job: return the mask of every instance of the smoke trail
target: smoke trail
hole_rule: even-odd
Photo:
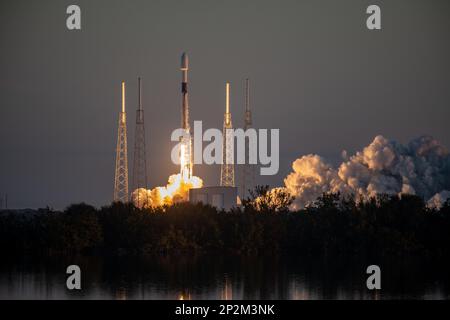
[[[316,155],[306,155],[294,161],[293,170],[284,180],[285,186],[296,199],[293,205],[293,209],[300,209],[311,203],[325,192],[340,192],[345,195],[350,193],[368,198],[377,194],[398,194],[405,193],[418,195],[426,199],[436,196],[429,205],[440,205],[450,194],[442,191],[450,190],[450,157],[448,151],[436,140],[429,136],[423,136],[413,140],[406,145],[387,139],[382,136],[377,136],[369,145],[349,158],[344,160],[337,169],[326,163],[324,159]]]

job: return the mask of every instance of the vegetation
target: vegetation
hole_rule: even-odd
[[[200,204],[181,203],[168,207],[141,210],[130,204],[117,203],[98,209],[86,204],[72,205],[62,212],[56,212],[48,208],[29,213],[10,211],[0,211],[0,248],[4,253],[19,254],[30,252],[70,253],[79,252],[126,254],[182,252],[226,252],[246,254],[285,253],[291,255],[316,254],[354,254],[363,255],[406,254],[435,255],[448,260],[450,256],[450,205],[448,201],[440,210],[427,208],[422,199],[415,196],[390,196],[382,195],[367,201],[356,201],[352,198],[342,199],[338,194],[325,194],[317,200],[314,206],[295,212],[286,210],[293,199],[282,190],[271,193],[267,187],[258,187],[244,203],[243,208],[228,213],[218,212],[215,208]]]

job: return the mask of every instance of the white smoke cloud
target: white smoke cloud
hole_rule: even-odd
[[[347,187],[339,177],[336,170],[332,168],[329,164],[325,162],[323,158],[317,155],[306,155],[294,161],[292,166],[294,171],[287,176],[284,181],[286,188],[291,194],[295,196],[295,200],[292,205],[294,209],[302,208],[310,204],[317,199],[317,197],[326,192],[343,192]]]
[[[383,193],[388,194],[399,194],[403,193],[419,195],[425,199],[432,197],[437,193],[450,188],[450,157],[448,151],[437,141],[428,135],[413,140],[407,145],[403,145],[397,142],[387,139],[382,136],[377,136],[368,146],[350,157],[343,151],[344,161],[337,169],[326,163],[324,159],[316,155],[306,155],[294,161],[293,170],[284,180],[286,187],[296,198],[292,209],[300,209],[310,204],[325,192],[340,192],[345,195],[351,193],[368,197]]]
[[[430,208],[435,208],[440,209],[449,198],[450,200],[450,191],[446,190],[436,194],[427,202],[427,206]]]

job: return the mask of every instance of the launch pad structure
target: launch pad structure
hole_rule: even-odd
[[[138,77],[138,107],[136,111],[136,118],[131,191],[131,198],[128,187],[127,129],[125,103],[125,82],[122,82],[122,106],[119,115],[116,151],[115,176],[113,201],[126,203],[131,199],[137,207],[146,207],[144,201],[148,201],[146,194],[135,190],[143,189],[147,190],[147,177],[144,113],[142,102],[142,91],[141,78]],[[209,187],[207,194],[215,199],[220,195],[229,197],[233,192],[237,193],[235,182],[234,149],[234,136],[230,106],[230,84],[226,82],[225,109],[222,136],[222,160],[220,178],[220,187]],[[192,139],[190,129],[189,116],[188,81],[189,62],[187,54],[183,53],[181,57],[181,91],[182,95],[181,122],[181,127],[184,133],[180,140],[180,175],[181,181],[188,182],[193,178],[193,166]],[[254,179],[254,167],[246,162],[242,168],[241,199],[245,198],[247,190],[253,187]],[[250,129],[252,125],[252,117],[250,109],[249,86],[249,79],[245,79],[245,99],[244,130]],[[250,155],[248,141],[245,146],[246,158]],[[203,197],[205,193],[200,192],[194,193],[199,197]],[[230,207],[227,203],[224,207]],[[229,204],[233,202],[226,200]],[[143,199],[138,199],[142,195]]]

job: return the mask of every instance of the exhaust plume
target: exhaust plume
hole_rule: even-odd
[[[189,178],[183,178],[181,174],[170,175],[167,186],[161,187],[156,187],[152,189],[138,188],[132,194],[132,201],[137,206],[146,208],[155,207],[166,205],[171,205],[178,202],[188,201],[189,189],[194,188],[199,188],[203,186],[203,182],[202,179],[196,176],[192,176]]]

